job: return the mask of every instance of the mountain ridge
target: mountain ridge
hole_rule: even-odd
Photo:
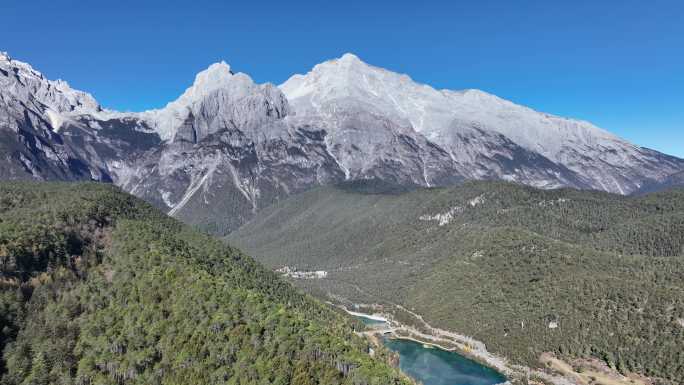
[[[318,64],[306,75],[295,75],[279,86],[255,83],[248,75],[234,72],[226,62],[215,63],[196,75],[194,82],[182,95],[162,108],[139,112],[121,112],[105,109],[88,93],[71,89],[66,82],[50,81],[29,65],[4,55],[0,61],[0,148],[4,150],[0,179],[96,180],[113,183],[188,222],[224,234],[239,226],[261,209],[289,195],[317,186],[356,180],[379,179],[398,185],[431,187],[452,185],[470,179],[501,179],[548,189],[563,187],[602,190],[628,194],[647,184],[665,180],[669,175],[684,170],[684,160],[635,146],[591,124],[541,113],[478,90],[448,91],[413,82],[410,77],[366,64],[353,54]]]
[[[290,101],[297,115],[321,115],[332,120],[344,118],[342,110],[351,112],[368,111],[393,119],[397,125],[408,123],[416,133],[443,148],[460,167],[459,171],[470,179],[481,179],[484,175],[467,171],[476,168],[483,161],[461,153],[463,138],[474,131],[483,131],[504,137],[527,151],[534,152],[587,178],[584,182],[592,188],[625,194],[639,186],[624,182],[634,176],[625,178],[623,164],[637,163],[649,156],[647,151],[585,121],[559,117],[531,109],[479,90],[438,90],[427,85],[414,82],[409,76],[366,64],[354,55],[346,54],[341,58],[331,60],[315,66],[307,75],[295,75],[280,86]],[[499,176],[542,187],[535,179],[531,179],[516,170]],[[500,162],[490,161],[485,168],[490,170],[500,166]],[[480,147],[477,153],[489,155],[487,150]],[[505,154],[515,160],[520,159],[510,152]],[[578,159],[586,158],[578,165]]]

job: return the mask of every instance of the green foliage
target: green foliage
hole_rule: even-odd
[[[626,197],[596,192],[565,190],[546,191],[498,182],[472,182],[453,188],[431,189],[391,195],[357,193],[348,188],[323,188],[300,194],[263,211],[252,221],[227,238],[272,267],[287,265],[304,270],[328,270],[327,279],[294,281],[314,294],[357,303],[397,304],[422,315],[431,325],[467,334],[485,342],[489,348],[517,362],[537,366],[540,353],[550,351],[564,357],[596,357],[624,372],[631,371],[664,378],[680,383],[684,382],[684,263],[684,190],[676,190],[640,197]],[[417,323],[405,312],[397,311],[397,317],[411,323]]]
[[[409,382],[395,370],[366,354],[368,343],[353,333],[354,323],[330,308],[303,294],[238,251],[166,217],[148,205],[109,186],[93,184],[43,184],[21,183],[0,185],[0,256],[1,260],[0,311],[2,360],[0,384],[400,384]]]

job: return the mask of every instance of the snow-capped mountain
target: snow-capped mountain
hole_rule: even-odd
[[[256,85],[248,75],[241,73],[234,74],[226,62],[214,63],[206,70],[198,74],[192,86],[185,91],[178,99],[170,103],[163,109],[148,111],[136,115],[150,124],[164,140],[177,139],[176,135],[191,135],[185,139],[197,142],[212,134],[219,132],[227,128],[257,129],[268,121],[282,117],[288,113],[288,104],[281,92],[271,84]],[[196,132],[177,132],[183,126],[190,115],[194,118]]]
[[[117,113],[103,110],[92,96],[84,92],[71,89],[65,81],[50,81],[28,64],[12,59],[5,53],[0,53],[0,179],[84,180],[112,181],[111,168],[124,157],[133,156],[139,151],[159,143],[159,136],[137,119],[117,117]]]
[[[127,171],[114,181],[126,190],[168,210],[170,214],[219,232],[234,228],[248,219],[259,209],[286,195],[298,192],[315,185],[343,180],[344,175],[326,149],[322,132],[307,127],[291,128],[283,118],[289,113],[289,104],[280,90],[272,84],[257,85],[245,74],[231,72],[227,64],[218,62],[196,76],[194,84],[179,98],[162,109],[129,115],[156,129],[164,143],[126,165]]]
[[[659,154],[653,151],[637,147],[587,122],[557,117],[524,107],[479,90],[465,90],[461,91],[437,90],[429,86],[416,83],[406,76],[368,65],[352,54],[346,54],[340,58],[317,65],[307,75],[295,75],[280,86],[300,120],[325,121],[331,135],[344,135],[348,130],[349,120],[362,115],[381,117],[386,126],[400,127],[413,136],[422,138],[444,150],[452,160],[452,167],[466,178],[501,178],[547,188],[566,186],[596,189],[625,194],[635,190],[648,179],[661,179],[681,168],[681,160]],[[372,124],[356,124],[355,130],[378,131]],[[439,178],[427,174],[424,184],[441,184]]]
[[[543,114],[477,90],[455,91],[438,90],[412,81],[409,77],[368,65],[352,54],[317,65],[307,75],[295,75],[279,87],[269,84],[257,84],[246,74],[233,72],[227,63],[216,63],[197,75],[194,82],[179,98],[160,109],[134,113],[124,113],[103,109],[91,95],[71,89],[64,81],[50,81],[29,66],[0,54],[0,177],[4,179],[27,179],[95,180],[112,182],[185,220],[221,234],[235,228],[264,207],[285,196],[317,185],[370,178],[405,186],[435,186],[452,184],[467,179],[506,179],[545,188],[568,186],[628,194],[646,183],[657,183],[684,169],[683,160],[638,147],[588,123]]]

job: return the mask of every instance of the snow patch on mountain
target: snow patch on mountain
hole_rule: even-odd
[[[432,141],[445,145],[451,144],[453,134],[471,126],[499,133],[528,149],[557,161],[561,151],[566,144],[573,144],[611,148],[628,144],[617,137],[586,122],[558,117],[538,112],[476,89],[457,91],[435,89],[427,85],[414,82],[410,77],[366,64],[353,54],[345,54],[340,58],[324,62],[305,75],[295,75],[279,86],[298,114],[331,116],[341,109],[359,106],[387,117],[401,124],[409,123],[416,131]]]
[[[197,125],[195,135],[201,135],[198,139],[225,128],[242,128],[253,123],[262,123],[265,115],[273,114],[277,119],[287,114],[288,106],[285,97],[271,84],[256,85],[248,75],[241,73],[234,73],[226,62],[222,61],[211,65],[205,70],[197,74],[193,84],[177,99],[161,109],[147,111],[131,115],[144,120],[155,129],[163,140],[170,140],[174,139],[180,127],[187,123]]]
[[[562,187],[590,188],[626,194],[644,185],[658,184],[684,168],[684,161],[633,145],[589,123],[541,113],[479,90],[442,91],[413,81],[410,77],[366,64],[352,53],[317,65],[305,75],[295,75],[278,87],[271,84],[256,84],[246,73],[235,73],[227,63],[219,61],[198,74],[184,93],[163,108],[140,112],[121,112],[103,109],[90,94],[72,89],[64,80],[51,81],[27,64],[0,53],[0,127],[12,151],[0,160],[0,177],[72,180],[97,180],[111,182],[189,222],[195,221],[229,230],[249,219],[257,210],[289,195],[323,184],[372,179],[403,186],[444,186],[470,179],[502,179],[546,189]],[[483,195],[441,213],[420,217],[446,225],[461,211],[486,203]]]
[[[544,188],[551,188],[564,186],[587,187],[624,194],[638,187],[640,178],[661,179],[679,168],[677,159],[668,159],[663,170],[655,171],[655,166],[664,159],[654,160],[653,155],[588,122],[559,117],[533,110],[479,90],[471,89],[458,91],[440,90],[415,82],[408,76],[366,64],[353,54],[346,54],[339,58],[319,64],[305,75],[295,75],[279,86],[288,99],[299,120],[326,120],[332,136],[345,131],[349,117],[364,114],[379,117],[398,127],[408,127],[409,135],[423,138],[447,152],[459,172],[467,177],[482,178],[494,177]],[[538,165],[532,169],[521,167],[510,167],[530,157],[506,144],[513,144],[528,152],[539,155]],[[508,170],[496,170],[497,165],[507,165]],[[550,163],[555,164],[554,170],[544,166]],[[423,185],[430,185],[426,177]]]
[[[4,95],[15,98],[15,103],[23,103],[27,105],[36,105],[44,111],[49,110],[54,114],[69,113],[91,113],[102,109],[96,100],[88,93],[72,89],[67,82],[60,80],[53,81],[46,78],[28,64],[11,58],[7,53],[3,51],[0,55],[0,72],[6,76],[0,76],[0,84]]]

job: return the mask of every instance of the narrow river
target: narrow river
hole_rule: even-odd
[[[383,342],[387,348],[399,354],[400,360],[400,369],[405,373],[424,385],[492,385],[506,382],[506,378],[496,371],[454,352],[444,350],[408,340],[387,338],[382,338]],[[377,327],[382,326],[385,322],[357,316],[366,325]]]

